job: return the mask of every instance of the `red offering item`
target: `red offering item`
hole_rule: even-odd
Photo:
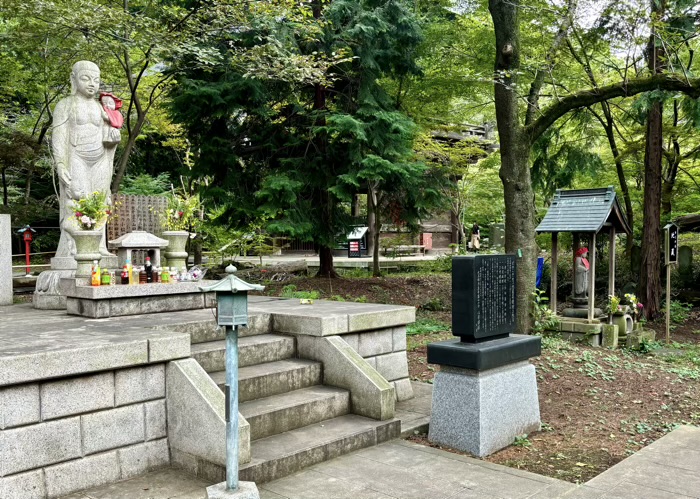
[[[100,101],[110,121],[111,126],[115,128],[122,128],[124,120],[123,116],[119,110],[122,106],[122,100],[113,95],[112,93],[102,92],[100,95]]]

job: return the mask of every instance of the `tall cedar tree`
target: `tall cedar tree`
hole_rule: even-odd
[[[347,59],[329,69],[329,84],[311,86],[304,90],[286,115],[275,121],[278,125],[277,133],[287,138],[282,153],[275,158],[258,194],[267,213],[276,217],[269,227],[272,232],[313,241],[318,248],[320,260],[319,276],[335,277],[332,250],[352,221],[345,204],[354,192],[361,192],[370,187],[394,192],[412,185],[411,199],[403,198],[406,216],[422,206],[415,194],[430,193],[421,184],[424,174],[423,167],[406,160],[411,151],[413,127],[409,119],[396,110],[395,103],[380,84],[380,78],[419,74],[414,61],[417,47],[421,40],[418,24],[403,0],[335,0],[329,3],[313,5],[313,14],[324,31],[319,42],[305,46],[302,50],[325,52],[329,57],[336,53],[347,53]]]

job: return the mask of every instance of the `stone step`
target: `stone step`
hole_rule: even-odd
[[[169,325],[167,329],[190,334],[192,344],[221,340],[225,339],[225,331],[223,327],[219,327],[216,323],[214,312],[212,311],[211,319],[204,321],[193,321],[175,325]],[[251,314],[249,317],[249,323],[247,327],[239,327],[239,338],[270,333],[270,319],[269,314]]]
[[[259,484],[289,475],[304,468],[335,458],[362,448],[376,445],[399,436],[401,431],[399,419],[378,421],[360,416],[349,414],[251,442],[252,460],[240,468],[239,480],[254,481]]]
[[[291,336],[272,334],[264,334],[247,337],[239,338],[238,342],[239,350],[239,368],[259,364],[281,360],[293,357],[295,353],[295,339]],[[191,356],[197,360],[206,372],[212,372],[225,370],[225,339],[203,343],[193,344],[191,348]]]
[[[303,359],[287,359],[283,360],[239,368],[239,402],[244,402],[258,398],[266,397],[319,384],[322,382],[322,363]],[[225,371],[210,372],[211,377],[223,392],[225,381]]]
[[[324,385],[318,385],[241,403],[238,408],[240,412],[250,425],[251,437],[252,441],[289,431],[343,415],[348,414],[350,403],[349,391],[343,389]]]

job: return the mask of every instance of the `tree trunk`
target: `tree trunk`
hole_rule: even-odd
[[[6,178],[6,170],[4,167],[1,171],[2,184],[3,188],[3,204],[4,206],[8,206],[8,190]]]
[[[373,236],[374,239],[373,244],[373,277],[381,277],[381,272],[379,262],[379,255],[380,245],[379,245],[381,221],[380,207],[380,202],[378,202],[378,196],[375,190],[371,189],[372,193],[368,198],[369,203],[371,203],[371,208],[374,214],[374,218],[375,230]]]
[[[660,212],[661,178],[662,117],[662,102],[655,102],[650,109],[647,119],[645,162],[643,233],[641,253],[641,268],[638,293],[645,308],[645,312],[648,319],[655,319],[660,309],[660,295],[661,291],[660,272]]]
[[[129,157],[135,145],[135,143],[145,122],[146,115],[144,114],[139,116],[136,124],[130,133],[126,144],[120,157],[111,186],[111,190],[112,196],[118,192],[122,180],[125,174],[128,163]]]
[[[657,101],[652,104],[647,116],[645,159],[643,233],[641,252],[641,267],[638,294],[645,307],[645,312],[649,320],[653,319],[659,314],[661,289],[660,274],[661,267],[660,256],[660,212],[661,190],[662,164],[663,105],[661,101]],[[648,65],[652,74],[658,74],[664,71],[662,61],[664,54],[661,45],[657,47],[655,31],[653,27],[647,48]],[[657,20],[663,13],[664,6],[662,2],[651,0],[651,13],[652,21]]]
[[[332,249],[326,246],[319,246],[319,270],[316,277],[323,277],[334,278],[338,277],[333,264],[333,254]]]
[[[29,171],[26,178],[25,192],[24,199],[24,204],[29,204],[31,193],[31,188],[33,173],[33,171]]]
[[[673,190],[675,183],[675,179],[672,180],[668,179],[664,179],[662,184],[661,199],[661,214],[666,215],[670,214],[672,210],[672,196]]]
[[[489,0],[489,10],[492,17],[496,39],[495,83],[494,90],[497,124],[500,142],[501,166],[499,174],[504,186],[506,252],[517,255],[517,333],[528,333],[530,328],[531,293],[535,290],[536,262],[534,196],[529,168],[530,140],[523,132],[519,119],[518,96],[516,92],[518,74],[520,70],[519,50],[520,46],[518,13],[520,8],[518,0]]]
[[[673,124],[673,130],[671,139],[673,150],[667,156],[668,169],[662,173],[661,212],[662,215],[667,215],[671,213],[672,209],[672,196],[680,164],[683,158],[681,157],[680,144],[678,140],[679,110],[678,99],[674,99],[673,106],[673,113],[674,117]]]
[[[374,254],[375,250],[375,241],[377,242],[376,246],[378,252],[379,230],[375,221],[375,214],[372,202],[372,189],[368,187],[367,202],[367,217],[368,235],[367,242],[368,246],[367,250],[369,254]]]
[[[618,179],[623,196],[625,211],[630,228],[634,231],[634,219],[633,208],[624,170],[618,147],[617,146],[614,131],[614,125],[613,118],[608,102],[602,102],[601,105],[605,116],[605,120],[601,120],[601,124],[603,125],[615,163]],[[626,250],[627,259],[631,257],[631,253],[634,242],[634,238],[632,234],[627,237]]]

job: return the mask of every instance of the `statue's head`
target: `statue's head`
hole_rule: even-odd
[[[582,247],[577,250],[576,255],[578,257],[586,257],[589,251],[587,247]]]
[[[75,95],[77,93],[89,98],[93,98],[98,92],[100,84],[100,71],[98,66],[94,63],[90,61],[78,61],[73,65],[71,75],[71,94]]]

